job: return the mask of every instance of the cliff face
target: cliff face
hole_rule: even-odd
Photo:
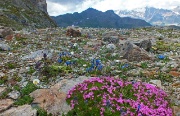
[[[25,27],[43,28],[50,27],[55,27],[56,25],[56,24],[49,16],[47,12],[47,5],[46,0],[3,0],[5,1],[0,0],[0,25],[12,27],[14,27],[18,29],[21,29]]]
[[[47,5],[46,0],[31,0],[34,5],[38,7],[37,8],[47,13]]]

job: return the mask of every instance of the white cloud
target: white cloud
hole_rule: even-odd
[[[133,9],[147,6],[159,8],[171,9],[177,7],[175,6],[180,6],[180,1],[178,0],[77,0],[78,1],[76,2],[72,2],[76,0],[47,0],[48,9],[48,13],[53,16],[54,16],[67,13],[80,12],[90,7],[94,8],[98,10],[104,11],[109,10],[123,10],[127,9],[129,10]]]

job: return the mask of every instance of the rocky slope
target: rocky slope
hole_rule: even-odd
[[[90,8],[80,13],[74,12],[76,13],[70,14],[60,15],[56,17],[51,17],[57,22],[58,26],[63,27],[69,26],[73,25],[83,27],[94,27],[111,28],[134,28],[138,27],[151,26],[151,25],[143,20],[137,19],[127,18],[129,17],[123,18],[119,17],[118,15],[113,12],[115,11],[109,10],[105,12],[102,12],[92,8]]]
[[[169,96],[174,114],[173,116],[179,116],[180,112],[180,34],[180,30],[155,27],[149,27],[151,28],[123,29],[89,28],[77,28],[82,35],[78,37],[71,37],[72,34],[68,35],[66,28],[60,28],[38,29],[34,32],[19,31],[14,31],[12,36],[8,38],[0,39],[0,116],[36,116],[39,112],[37,114],[37,109],[33,109],[33,107],[38,106],[48,112],[58,116],[67,111],[71,108],[66,103],[65,96],[66,98],[67,91],[77,84],[94,76],[113,76],[113,77],[135,82],[140,81],[153,84],[164,90]],[[91,69],[90,64],[93,58],[100,60],[100,67]],[[10,33],[13,30],[9,30]]]
[[[5,26],[11,27],[15,27],[17,29],[21,29],[24,27],[32,27],[39,28],[52,27],[56,26],[56,25],[52,19],[51,19],[47,13],[47,7],[46,0],[6,0],[2,1],[2,0],[0,2],[0,25]]]
[[[142,19],[152,24],[153,25],[180,25],[180,7],[176,7],[175,9],[170,10],[164,9],[160,9],[152,7],[146,7],[144,8],[139,8],[132,10],[120,10],[114,11],[121,17],[129,17],[133,18]]]

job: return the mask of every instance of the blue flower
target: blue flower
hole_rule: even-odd
[[[138,110],[139,110],[141,106],[140,105],[139,103],[138,105]]]
[[[106,103],[106,107],[110,107],[111,103],[110,105],[110,100],[107,100]]]
[[[71,61],[67,61],[65,62],[67,66],[70,65],[71,65]]]
[[[96,64],[96,60],[94,59],[92,59],[91,63],[94,64]]]
[[[62,59],[58,59],[58,63],[62,63],[64,61]]]
[[[163,60],[165,57],[166,56],[161,54],[157,56],[159,57],[158,58],[161,60]]]
[[[78,100],[77,96],[75,96],[74,99],[76,102]]]
[[[84,103],[87,104],[88,102],[88,100],[85,100]]]
[[[120,112],[121,116],[123,116],[127,113],[126,112],[124,109],[120,108]]]
[[[94,64],[93,65],[92,63],[90,68],[94,68],[95,67]]]
[[[90,67],[86,69],[87,72],[91,72],[93,69],[94,68]]]
[[[135,84],[135,81],[132,81],[132,84]]]
[[[97,59],[96,60],[96,66],[100,65],[101,64],[101,60]]]
[[[137,111],[137,115],[141,107],[139,103],[138,106],[136,113]]]
[[[121,68],[123,69],[129,67],[129,64],[124,64]]]
[[[100,64],[97,68],[99,71],[103,69],[103,66],[101,65]]]

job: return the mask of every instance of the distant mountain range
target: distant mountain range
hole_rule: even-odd
[[[139,8],[132,10],[119,10],[113,11],[121,17],[129,17],[138,19],[142,19],[148,22],[153,25],[159,25],[163,26],[172,25],[180,26],[180,6],[177,6],[177,7],[171,10],[164,9],[160,9],[152,7],[149,7]]]
[[[80,13],[74,12],[76,13],[70,14],[61,15],[54,17],[56,16],[52,16],[52,17],[58,25],[58,26],[63,27],[71,26],[71,25],[83,27],[92,27],[97,28],[95,27],[106,28],[133,28],[140,27],[151,26],[150,24],[145,21],[141,19],[135,19],[127,17],[123,17],[123,18],[120,17],[116,14],[115,14],[113,10],[109,10],[105,12],[102,12],[92,8],[88,8],[88,9]]]

